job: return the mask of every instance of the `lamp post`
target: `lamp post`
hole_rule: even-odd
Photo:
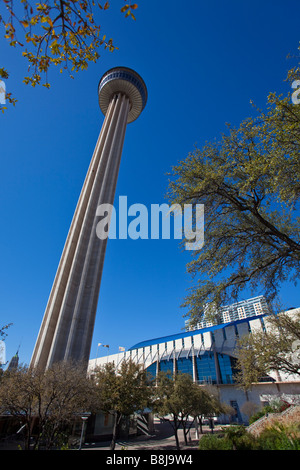
[[[80,441],[79,448],[78,450],[81,450],[82,446],[84,433],[85,424],[86,420],[87,422],[88,416],[83,416],[81,417],[82,421],[82,425]]]
[[[97,367],[98,352],[99,346],[101,346],[107,348],[107,360],[106,362],[108,363],[109,347],[109,345],[107,344],[98,343],[97,347],[96,360],[96,365]]]

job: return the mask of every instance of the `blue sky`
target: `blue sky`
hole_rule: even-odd
[[[226,122],[236,125],[254,112],[249,100],[264,108],[269,91],[290,93],[289,85],[284,81],[287,71],[294,63],[286,58],[288,54],[296,55],[299,42],[299,2],[291,0],[243,1],[239,0],[179,1],[148,2],[140,0],[135,22],[118,13],[124,1],[115,0],[111,8],[101,15],[103,34],[113,38],[119,50],[111,53],[102,49],[100,60],[86,71],[76,75],[74,80],[54,69],[49,73],[50,91],[42,87],[32,88],[21,83],[27,67],[19,49],[12,49],[0,38],[1,64],[11,73],[6,87],[18,100],[16,107],[11,107],[1,116],[0,169],[1,180],[0,231],[1,264],[0,275],[0,325],[12,323],[6,341],[7,361],[20,348],[20,362],[29,363],[57,267],[75,207],[103,120],[97,101],[97,88],[99,80],[105,71],[120,64],[135,69],[145,80],[148,90],[148,102],[141,116],[127,127],[116,196],[127,195],[128,204],[139,203],[147,205],[165,202],[170,168],[194,149],[195,144],[200,146],[226,131]],[[119,346],[127,348],[140,341],[180,332],[184,325],[183,311],[180,306],[192,281],[185,269],[191,254],[180,249],[178,240],[127,240],[108,241],[91,353],[95,358],[98,342],[110,345],[109,353],[116,353]],[[300,305],[299,287],[284,285],[281,300],[287,307]],[[107,353],[103,348],[98,355]]]

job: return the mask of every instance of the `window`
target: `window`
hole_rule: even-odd
[[[224,313],[223,311],[223,319],[224,323],[230,322],[230,316],[229,311],[225,311]]]
[[[246,318],[245,310],[244,307],[239,307],[237,308],[239,320],[240,319]]]
[[[152,363],[148,368],[147,366],[146,372],[147,370],[147,374],[150,378],[155,378],[156,376],[157,363],[156,362]]]
[[[213,384],[217,382],[216,372],[214,358],[212,355],[207,352],[204,353],[204,354],[197,357],[196,356],[197,379],[198,383],[211,383]]]
[[[178,373],[186,373],[192,376],[193,378],[193,369],[192,358],[181,358],[177,360],[177,369]]]
[[[262,309],[261,303],[260,302],[258,303],[253,304],[254,310],[256,315],[260,315],[263,314],[263,310]]]
[[[228,384],[233,383],[234,379],[233,380],[233,375],[232,358],[226,354],[222,354],[218,353],[218,362],[220,370],[221,378],[221,382],[224,384]]]
[[[168,373],[167,374],[167,376],[172,378],[173,374],[173,360],[161,360],[159,364],[159,367],[160,371]]]

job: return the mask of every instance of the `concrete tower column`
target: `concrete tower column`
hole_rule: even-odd
[[[147,98],[146,86],[140,76],[132,70],[124,67],[118,67],[107,71],[100,80],[98,92],[100,108],[106,115],[84,183],[78,202],[59,264],[31,360],[31,366],[46,369],[55,362],[71,360],[88,362],[91,345],[106,247],[107,239],[102,240],[96,236],[96,227],[98,220],[95,213],[99,204],[113,204],[125,134],[127,123],[135,120],[144,108]]]

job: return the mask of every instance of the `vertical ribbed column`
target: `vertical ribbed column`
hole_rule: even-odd
[[[197,370],[196,361],[194,345],[192,345],[192,362],[193,378],[193,382],[196,383],[197,383]]]
[[[31,366],[49,367],[53,362],[70,359],[81,361],[88,361],[91,344],[101,277],[107,240],[100,240],[96,234],[96,210],[99,204],[106,203],[113,204],[129,108],[129,101],[128,97],[119,93],[114,96],[109,105],[106,115],[74,215],[53,285],[31,361]]]
[[[97,207],[101,204],[113,204],[120,164],[130,103],[128,98],[120,93],[114,99],[117,112],[117,122],[113,126],[113,133],[112,140],[108,149],[108,155],[105,167],[105,171],[102,179],[101,170],[95,180],[94,188],[95,200],[96,204],[93,207],[90,220],[87,221],[88,231],[91,230],[88,244],[82,269],[81,279],[78,287],[77,297],[69,333],[64,359],[75,359],[88,361],[89,357],[97,306],[105,254],[107,239],[102,240],[97,237],[96,230],[96,226],[99,220],[96,216]]]

